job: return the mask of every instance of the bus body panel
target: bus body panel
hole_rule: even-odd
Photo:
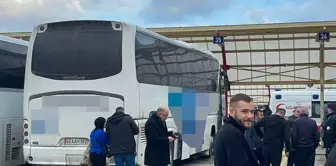
[[[20,165],[24,163],[23,154],[23,148],[22,148],[24,139],[23,134],[24,134],[23,125],[22,127],[24,121],[23,116],[23,104],[22,106],[23,99],[24,73],[28,43],[27,41],[17,39],[5,36],[0,36],[0,102],[1,100],[0,109],[0,137],[2,138],[0,144],[0,165],[5,166]]]
[[[60,143],[66,140],[61,138],[83,138],[88,139],[90,132],[94,127],[93,123],[94,119],[100,116],[107,118],[113,114],[116,107],[120,105],[113,101],[110,95],[109,102],[108,112],[93,113],[86,111],[93,109],[83,104],[91,104],[85,99],[93,96],[101,99],[110,94],[115,94],[121,96],[124,100],[122,103],[125,108],[125,112],[134,118],[136,123],[139,127],[140,132],[136,137],[137,155],[136,160],[139,165],[144,165],[144,152],[146,145],[146,140],[144,132],[144,127],[150,112],[155,110],[161,105],[165,105],[169,106],[169,95],[171,86],[153,85],[139,82],[137,75],[139,62],[136,62],[135,49],[135,40],[137,32],[146,34],[179,47],[186,47],[167,38],[144,29],[125,23],[120,23],[122,28],[122,61],[122,68],[120,72],[111,76],[87,80],[58,80],[59,76],[55,77],[32,71],[32,57],[36,39],[39,30],[39,26],[35,28],[32,34],[27,58],[25,87],[29,87],[24,90],[24,115],[28,119],[26,123],[31,126],[28,130],[31,136],[27,137],[30,142],[24,145],[24,156],[27,162],[34,164],[63,165],[70,164],[78,164],[83,158],[84,151],[86,148],[86,141],[71,140],[67,142],[74,143],[81,143],[71,146],[66,146]],[[207,106],[201,107],[202,112],[197,115],[203,122],[204,129],[200,128],[198,133],[203,143],[202,147],[192,148],[184,141],[175,144],[174,153],[174,159],[183,159],[188,158],[193,154],[205,151],[209,149],[212,138],[217,129],[217,125],[219,105],[219,92],[210,93],[206,92],[202,95],[207,95],[210,101]],[[58,115],[53,112],[48,116],[57,116],[53,120],[57,119],[59,133],[55,135],[41,134],[33,134],[32,121],[37,120],[43,113],[37,113],[43,109],[45,114],[52,104],[54,110],[58,108]],[[173,119],[172,107],[169,107],[170,111],[170,115],[166,122],[169,131],[173,133],[181,133],[176,123],[179,119]],[[80,99],[83,105],[72,107],[65,107],[65,103],[70,104],[78,103]],[[47,28],[53,28],[60,25],[54,24],[42,24]],[[49,102],[49,106],[43,105],[48,98],[54,100]],[[58,22],[67,26],[72,24],[71,22]],[[216,71],[215,81],[218,81],[219,72]],[[84,21],[73,21],[74,25],[79,24]],[[113,26],[117,23],[111,22]],[[64,62],[68,63],[65,58]],[[101,106],[105,104],[100,103]]]

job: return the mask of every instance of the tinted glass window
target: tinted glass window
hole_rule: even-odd
[[[312,108],[312,113],[311,117],[314,118],[318,118],[322,117],[320,115],[321,111],[320,113],[320,102],[312,102],[312,106],[311,110]],[[336,102],[329,101],[325,101],[324,103],[324,107],[323,108],[327,108],[327,105],[330,104],[335,104]],[[328,114],[328,110],[326,109],[325,110],[324,115],[327,115]]]
[[[159,72],[160,70],[160,63],[159,48],[158,50],[159,45],[159,41],[155,39],[142,34],[137,34],[135,45],[135,50],[136,66],[137,78],[139,82],[145,82],[149,84],[161,85],[161,80]]]
[[[27,50],[27,46],[24,46],[10,43],[2,41],[0,41],[0,88],[8,88],[23,89],[24,85],[25,65],[26,54]]]
[[[204,92],[216,91],[211,89],[211,79],[218,83],[218,78],[219,64],[216,60],[201,52],[179,47],[159,40],[141,33],[137,32],[136,37],[135,45],[137,72],[137,78],[140,83],[168,86],[176,87],[193,88],[199,91],[206,91]]]
[[[65,22],[48,24],[46,31],[42,33],[38,33],[35,39],[33,50],[32,63],[32,72],[37,75],[53,79],[77,79],[79,78],[88,80],[101,78],[111,76],[121,72],[122,66],[122,31],[114,30],[111,23],[106,21],[77,21],[75,22]]]

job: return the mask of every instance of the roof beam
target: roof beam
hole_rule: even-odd
[[[281,66],[279,67],[295,66],[319,66],[319,63],[315,62],[317,63],[289,63],[273,64],[253,64],[252,67],[277,67]],[[251,65],[228,65],[233,68],[251,67]],[[327,66],[336,65],[336,63],[334,62],[328,62],[324,64]]]
[[[279,48],[275,49],[253,49],[249,50],[251,49],[242,50],[244,49],[240,50],[226,50],[226,53],[242,53],[259,52],[276,52],[293,51],[309,51],[320,50],[319,46],[314,48],[310,47],[311,48],[287,48],[277,49]],[[336,50],[336,47],[326,47],[323,49],[328,50]],[[221,53],[220,49],[219,51],[210,51],[213,53]]]
[[[259,41],[266,41],[283,40],[305,40],[314,39],[317,37],[313,36],[308,36],[304,37],[300,36],[302,37],[285,37],[273,38],[275,37],[269,38],[247,38],[249,37],[242,39],[225,39],[225,42],[242,42]],[[192,43],[201,43],[208,42],[212,43],[213,41],[209,39],[199,40],[200,39],[186,40],[181,39],[182,41]],[[330,38],[336,38],[336,36],[330,36]]]
[[[180,27],[151,28],[146,28],[155,32],[168,37],[203,37],[208,36],[206,37],[217,35],[217,32],[224,36],[234,36],[256,35],[279,34],[307,33],[316,33],[321,31],[325,26],[328,32],[336,32],[336,21],[320,21],[318,22],[303,22],[283,23],[261,24],[256,24],[234,25],[229,25],[207,26]],[[0,33],[0,35],[6,35],[12,37],[29,37],[31,32],[15,32],[13,33]]]
[[[291,85],[308,84],[319,84],[320,81],[318,80],[314,80],[310,81],[266,81],[250,82],[237,82],[233,81],[229,83],[232,85]],[[326,79],[325,84],[336,84],[336,81],[334,80],[327,80]]]

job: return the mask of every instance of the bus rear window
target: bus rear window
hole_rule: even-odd
[[[63,80],[79,80],[77,79],[89,80],[102,78],[118,74],[122,68],[122,31],[114,30],[112,27],[112,23],[107,21],[68,21],[70,22],[49,23],[44,32],[37,33],[34,43],[32,54],[32,72],[36,75],[52,79]]]

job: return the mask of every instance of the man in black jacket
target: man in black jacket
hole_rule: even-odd
[[[112,154],[113,154],[116,166],[124,166],[124,162],[128,166],[134,166],[135,164],[136,143],[135,142],[134,135],[136,135],[139,133],[139,129],[132,117],[129,115],[124,113],[124,108],[120,107],[118,107],[113,115],[107,119],[106,130],[110,145]]]
[[[285,143],[286,147],[286,154],[288,157],[288,153],[290,146],[290,142],[289,129],[287,120],[283,119],[286,112],[284,109],[280,108],[277,110],[275,115],[267,116],[257,123],[255,125],[256,132],[262,139],[263,137],[263,153],[265,166],[270,166],[268,165],[272,164],[272,166],[280,166],[281,163],[283,146]],[[264,135],[259,128],[264,127]]]
[[[257,109],[257,110],[254,111],[254,117],[255,121],[252,123],[252,127],[245,132],[245,135],[248,142],[256,157],[259,162],[260,165],[263,166],[264,164],[263,159],[262,146],[262,142],[260,137],[256,134],[254,126],[255,124],[256,123],[264,118],[264,115],[262,110]]]
[[[169,143],[174,141],[175,140],[168,132],[168,130],[165,122],[164,122],[168,117],[169,113],[168,108],[164,107],[159,107],[157,111],[150,116],[145,125],[145,133],[147,142],[145,152],[145,165],[154,166],[166,166],[170,164],[170,152]]]
[[[300,112],[300,117],[295,120],[293,125],[293,129],[291,134],[293,147],[295,150],[295,156],[294,163],[295,161],[295,166],[313,166],[315,162],[315,151],[319,144],[320,135],[317,126],[316,121],[308,117],[309,113],[308,109],[304,108],[302,108]]]
[[[326,158],[328,158],[330,150],[335,146],[336,140],[336,104],[329,104],[328,107],[328,111],[330,112],[326,117],[326,119],[322,126],[323,128],[323,138],[324,146],[326,149]]]
[[[245,138],[244,133],[246,129],[250,128],[252,124],[253,118],[254,103],[250,97],[244,94],[236,94],[231,98],[230,102],[229,117],[225,119],[224,125],[217,133],[215,137],[214,146],[214,156],[215,166],[259,166],[258,162],[253,153]]]

